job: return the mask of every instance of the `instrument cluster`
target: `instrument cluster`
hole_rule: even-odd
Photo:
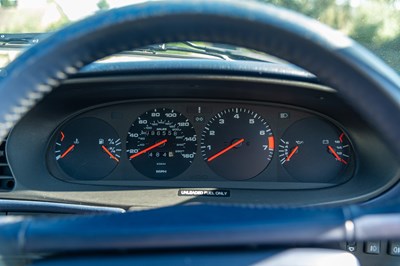
[[[172,102],[160,101],[137,101],[118,103],[93,108],[64,121],[55,131],[49,143],[47,160],[49,169],[53,176],[66,181],[104,181],[108,184],[119,184],[123,181],[193,181],[200,187],[203,182],[211,181],[254,182],[257,189],[257,183],[300,183],[333,185],[345,182],[354,174],[355,160],[352,146],[346,132],[335,121],[314,112],[296,107],[274,104],[248,103],[224,101],[205,101],[177,100]]]

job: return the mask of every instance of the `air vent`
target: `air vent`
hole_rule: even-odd
[[[10,168],[7,161],[6,152],[6,143],[7,139],[0,144],[0,192],[10,191],[14,188],[15,182],[13,177],[12,176]]]

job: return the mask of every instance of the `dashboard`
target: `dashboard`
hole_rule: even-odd
[[[11,244],[0,249],[12,263],[47,263],[59,253],[61,259],[90,258],[95,250],[124,256],[148,249],[148,256],[185,246],[182,256],[194,252],[207,254],[212,249],[222,253],[236,247],[240,258],[248,251],[275,251],[273,261],[281,256],[294,258],[278,248],[308,246],[348,250],[344,255],[356,254],[369,264],[398,263],[398,200],[400,172],[398,165],[395,119],[390,115],[398,111],[396,102],[389,99],[396,80],[385,66],[349,40],[339,36],[337,42],[331,42],[333,34],[320,34],[325,29],[317,25],[308,32],[307,20],[292,13],[265,6],[266,17],[247,6],[230,6],[215,13],[212,6],[177,5],[160,13],[157,4],[133,13],[115,9],[106,17],[99,16],[66,29],[27,51],[10,66],[2,91],[11,99],[5,103],[2,136],[9,132],[5,147],[0,147],[0,155],[7,158],[0,166],[8,169],[0,191],[5,219],[0,240]],[[113,52],[112,48],[126,49],[116,44],[135,42],[132,47],[158,40],[182,39],[196,35],[207,40],[221,40],[234,44],[242,43],[266,51],[273,51],[314,71],[333,88],[326,86],[315,76],[289,64],[191,59],[134,62],[96,63],[76,73],[85,63]],[[245,30],[247,24],[273,33],[275,39]],[[316,249],[302,251],[293,261],[307,261]],[[194,27],[175,27],[188,16],[194,16]],[[86,213],[87,215],[61,218],[53,214]],[[207,21],[215,22],[215,31],[204,30]],[[132,32],[129,22],[140,22],[142,27]],[[161,20],[174,27],[155,27]],[[54,217],[37,219],[29,217],[37,214]],[[292,50],[291,40],[296,40],[296,49]],[[52,93],[42,100],[42,96],[53,89]],[[92,212],[107,212],[98,216]]]
[[[363,201],[375,197],[396,183],[399,177],[395,159],[374,128],[354,111],[351,104],[342,100],[335,90],[325,86],[310,74],[295,68],[251,62],[226,62],[202,60],[176,61],[94,64],[62,84],[42,101],[14,127],[8,138],[6,148],[8,164],[15,179],[15,185],[10,192],[0,192],[3,198],[41,200],[136,209],[195,203],[299,205],[331,205]]]

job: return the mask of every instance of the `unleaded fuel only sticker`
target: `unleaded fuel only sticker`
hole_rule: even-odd
[[[215,197],[230,197],[230,191],[228,190],[211,190],[191,189],[180,189],[178,192],[178,196],[190,196],[194,197],[198,196]]]

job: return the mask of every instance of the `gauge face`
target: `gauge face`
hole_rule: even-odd
[[[179,175],[185,171],[191,164],[196,154],[197,140],[195,131],[189,120],[180,113],[170,109],[162,108],[151,110],[138,117],[129,130],[127,140],[127,154],[130,161],[137,171],[148,177],[159,179],[168,179]]]
[[[279,143],[279,157],[282,165],[292,177],[305,182],[329,182],[341,176],[348,168],[350,162],[352,153],[349,141],[343,133],[333,125],[324,120],[317,118],[306,118],[295,123],[287,129]]]
[[[265,120],[258,114],[250,110],[243,108],[230,108],[219,113],[209,121],[202,134],[201,145],[202,154],[205,161],[214,172],[220,176],[233,180],[244,180],[252,178],[261,173],[269,164],[273,154],[274,148],[274,138],[271,129]]]
[[[60,168],[69,176],[76,179],[91,180],[101,179],[111,173],[118,164],[120,159],[121,151],[121,141],[113,127],[107,123],[100,119],[94,118],[81,118],[72,121],[63,126],[59,132],[55,144],[55,158]]]

